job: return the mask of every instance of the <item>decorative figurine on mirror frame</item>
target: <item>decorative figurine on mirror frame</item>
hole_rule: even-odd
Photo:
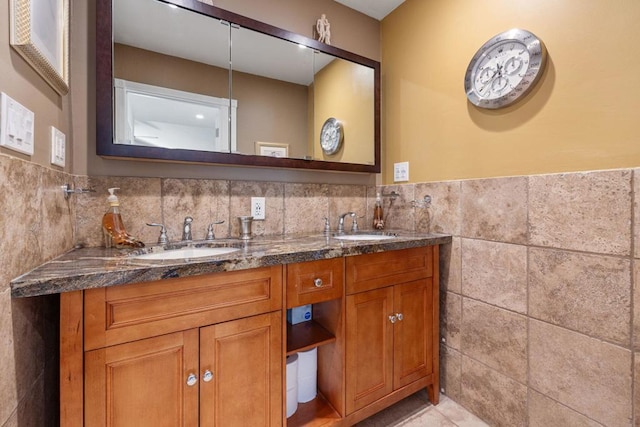
[[[321,17],[317,20],[316,27],[317,36],[319,41],[329,45],[331,44],[330,24],[325,14],[321,14]]]

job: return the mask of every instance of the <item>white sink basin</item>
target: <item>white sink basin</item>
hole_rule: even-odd
[[[368,241],[379,240],[386,240],[396,238],[392,235],[374,234],[350,234],[348,235],[337,235],[333,238],[341,240],[360,241],[365,241],[370,240]]]
[[[152,260],[166,260],[189,259],[221,255],[240,251],[236,248],[226,247],[217,247],[213,248],[205,247],[199,247],[197,248],[190,247],[178,249],[137,255],[132,256],[133,259]]]

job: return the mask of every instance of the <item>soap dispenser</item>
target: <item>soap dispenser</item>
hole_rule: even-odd
[[[384,229],[384,218],[382,202],[380,193],[378,192],[376,196],[375,204],[374,206],[373,221],[372,225],[373,229],[380,230]]]
[[[102,222],[103,233],[105,238],[105,246],[108,248],[114,247],[119,248],[140,248],[145,246],[143,243],[127,233],[123,223],[119,209],[120,204],[118,198],[115,194],[115,190],[119,190],[119,188],[108,188],[109,194],[107,200],[109,204],[109,208],[103,217]]]

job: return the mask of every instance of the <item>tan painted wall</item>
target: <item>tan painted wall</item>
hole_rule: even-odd
[[[315,75],[314,82],[316,90],[314,106],[314,127],[315,131],[314,144],[314,157],[319,159],[355,163],[374,164],[375,160],[373,147],[374,135],[374,127],[373,112],[374,108],[373,85],[373,70],[367,69],[351,62],[342,60],[334,60]],[[320,146],[319,135],[324,122],[331,117],[338,119],[343,125],[344,140],[343,147],[333,155],[325,155]]]
[[[412,182],[630,167],[640,165],[640,146],[637,129],[640,106],[637,84],[640,73],[640,57],[637,53],[640,40],[640,2],[631,0],[554,1],[496,0],[479,1],[457,0],[438,1],[408,0],[382,22],[383,136],[384,181],[391,184],[393,162],[410,161],[410,177]],[[495,34],[514,27],[528,29],[544,40],[549,54],[548,66],[536,89],[524,100],[514,106],[492,112],[478,109],[467,102],[463,87],[464,74],[470,59],[481,45]]]
[[[0,57],[0,90],[35,113],[34,146],[34,156],[30,157],[8,149],[0,148],[0,153],[6,154],[50,166],[50,126],[54,126],[66,134],[68,147],[71,139],[68,97],[60,97],[45,81],[15,50],[10,47],[9,38],[9,11],[8,2],[3,2],[3,7],[0,7]],[[67,150],[67,165],[65,170],[71,170],[70,161],[70,146]],[[51,167],[55,169],[63,170],[55,166]]]

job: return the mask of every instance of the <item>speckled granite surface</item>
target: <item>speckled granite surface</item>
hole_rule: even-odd
[[[186,260],[144,260],[132,258],[132,255],[153,251],[162,251],[162,247],[149,247],[142,250],[125,250],[98,248],[87,248],[75,249],[11,281],[11,292],[13,297],[26,297],[163,279],[199,275],[203,274],[309,261],[447,243],[451,242],[451,236],[442,234],[416,234],[408,232],[397,232],[394,239],[370,241],[346,241],[323,235],[308,236],[261,237],[244,242],[237,239],[222,239],[212,242],[198,241],[190,242],[192,246],[229,246],[239,248],[237,252],[222,255]],[[179,243],[166,248],[177,248],[185,245]]]

